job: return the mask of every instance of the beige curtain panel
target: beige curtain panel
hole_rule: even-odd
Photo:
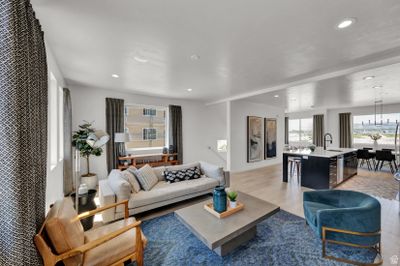
[[[351,148],[352,146],[352,138],[351,119],[351,113],[340,113],[339,116],[339,126],[340,144],[340,148]]]
[[[324,115],[320,114],[321,115],[314,115],[313,118],[313,144],[317,146],[322,147],[323,145],[324,125]]]

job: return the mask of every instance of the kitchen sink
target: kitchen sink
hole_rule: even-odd
[[[330,149],[326,150],[328,151],[335,152],[344,152],[342,150]]]

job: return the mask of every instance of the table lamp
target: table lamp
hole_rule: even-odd
[[[127,133],[115,133],[115,137],[114,141],[115,143],[119,143],[119,155],[121,156],[125,156],[124,145],[125,142],[129,142],[129,134]]]

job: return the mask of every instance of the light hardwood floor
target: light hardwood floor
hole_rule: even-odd
[[[284,210],[304,218],[302,202],[303,192],[311,189],[299,186],[295,177],[288,183],[282,182],[282,165],[281,164],[244,172],[231,174],[231,187],[280,206]],[[400,261],[396,264],[391,264],[390,258],[395,255],[400,259],[400,225],[399,202],[395,200],[390,200],[382,198],[376,197],[381,203],[382,209],[382,250],[384,261],[384,265],[396,265],[400,266]],[[380,176],[383,173],[378,173],[371,172],[370,175]]]

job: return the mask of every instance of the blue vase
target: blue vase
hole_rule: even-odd
[[[216,212],[221,213],[227,210],[227,195],[225,191],[225,187],[223,186],[218,186],[214,188],[213,195],[213,207]]]

